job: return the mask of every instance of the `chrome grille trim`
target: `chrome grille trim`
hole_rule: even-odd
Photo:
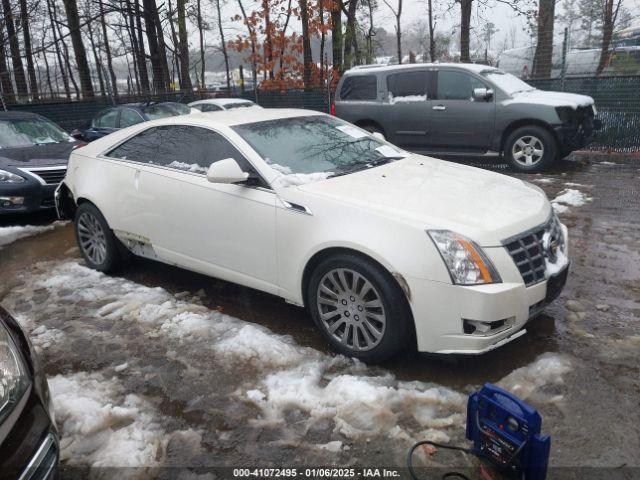
[[[502,243],[512,258],[521,275],[524,282],[527,287],[537,284],[545,280],[546,262],[545,263],[546,255],[544,248],[544,236],[547,231],[551,237],[559,238],[559,248],[564,252],[564,238],[560,223],[554,212],[544,224],[533,228],[518,235],[505,239]]]
[[[58,454],[58,446],[55,438],[52,434],[48,434],[38,448],[26,467],[18,478],[18,480],[23,480],[48,479],[55,468],[57,464]]]
[[[18,168],[23,172],[28,174],[37,180],[43,185],[56,185],[62,182],[66,174],[67,169],[67,165],[62,165],[58,166],[25,168]]]

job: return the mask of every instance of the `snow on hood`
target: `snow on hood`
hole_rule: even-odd
[[[300,192],[327,197],[354,205],[362,209],[420,224],[426,228],[448,229],[465,235],[485,246],[500,245],[502,240],[544,223],[550,214],[551,209],[545,194],[539,188],[512,177],[477,168],[417,155],[413,155],[408,158],[370,169],[298,187]]]
[[[594,99],[589,96],[571,93],[539,90],[530,90],[532,91],[519,92],[511,94],[512,99],[505,102],[505,104],[516,103],[541,104],[556,107],[567,106],[576,109],[579,107],[589,106],[594,104]]]

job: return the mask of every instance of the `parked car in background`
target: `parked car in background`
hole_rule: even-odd
[[[65,175],[70,151],[83,144],[73,138],[52,122],[39,115],[22,112],[0,112],[0,215],[9,214],[27,213],[54,208],[54,191]]]
[[[0,470],[2,479],[31,480],[49,480],[56,477],[59,457],[58,437],[51,398],[45,376],[39,364],[36,352],[23,331],[12,315],[0,306]]]
[[[211,99],[207,99],[195,101],[188,104],[191,108],[197,109],[202,112],[209,112],[227,110],[231,110],[241,108],[247,108],[251,107],[260,108],[257,104],[249,100],[238,98],[213,98]]]
[[[561,292],[568,273],[567,228],[560,224],[541,188],[501,174],[412,154],[336,117],[300,109],[258,109],[248,115],[242,110],[168,118],[125,129],[71,153],[69,173],[56,193],[60,216],[74,219],[78,246],[88,266],[108,273],[123,265],[126,251],[277,295],[292,303],[308,307],[319,330],[336,351],[370,361],[382,360],[412,345],[425,352],[480,354],[524,334],[523,326]]]
[[[539,172],[570,153],[589,144],[600,123],[595,117],[596,111],[593,98],[583,95],[539,90],[512,75],[495,68],[474,64],[412,64],[408,65],[358,67],[345,72],[338,84],[333,110],[337,116],[373,132],[379,132],[390,142],[414,151],[438,153],[483,153],[489,151],[500,152],[515,170],[526,172]]]
[[[173,102],[145,102],[141,103],[130,103],[108,108],[100,112],[87,124],[73,131],[71,135],[86,142],[90,142],[120,129],[150,120],[188,114],[192,111],[190,107],[184,104]]]

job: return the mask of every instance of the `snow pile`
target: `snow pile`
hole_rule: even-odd
[[[206,174],[208,170],[207,168],[203,167],[198,164],[190,164],[183,162],[177,161],[173,161],[166,166],[193,173],[199,173]]]
[[[0,248],[1,248],[19,239],[30,236],[53,230],[54,229],[65,224],[67,222],[56,221],[51,224],[42,226],[34,226],[30,225],[22,226],[18,226],[0,227]]]
[[[272,185],[281,188],[292,186],[298,186],[319,181],[324,180],[333,175],[333,172],[315,172],[307,174],[299,173],[283,175],[278,177],[272,181]]]
[[[44,325],[41,325],[31,331],[30,338],[36,350],[41,351],[50,347],[55,344],[62,342],[65,338],[65,334],[61,330],[54,328],[48,328]]]
[[[557,213],[564,213],[568,211],[570,206],[578,207],[583,205],[592,200],[592,199],[580,191],[575,189],[565,189],[555,198],[551,202],[552,206]]]
[[[550,398],[544,395],[542,391],[547,385],[560,385],[564,383],[563,376],[570,371],[572,367],[571,362],[567,357],[555,354],[547,353],[538,357],[532,364],[515,370],[501,380],[498,385],[525,400],[532,398],[539,402],[558,401],[561,397],[556,395]]]
[[[164,431],[154,420],[155,410],[145,399],[133,394],[125,395],[122,387],[116,379],[108,379],[99,373],[78,372],[68,375],[58,375],[49,379],[49,385],[52,395],[56,418],[61,428],[61,459],[66,461],[69,465],[89,465],[93,467],[117,467],[156,466],[164,446]]]

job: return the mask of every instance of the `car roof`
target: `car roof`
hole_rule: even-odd
[[[346,71],[344,75],[356,75],[360,73],[370,73],[409,70],[428,67],[433,68],[440,68],[444,67],[449,68],[454,68],[471,71],[477,73],[483,72],[489,70],[494,70],[497,68],[486,65],[469,63],[416,63],[412,64],[374,65],[365,65],[352,68]]]
[[[8,120],[31,119],[44,119],[41,115],[29,112],[11,111],[0,111],[0,120]]]
[[[212,104],[224,106],[225,105],[237,103],[254,103],[253,101],[246,99],[241,98],[219,97],[220,98],[215,98],[199,100],[190,103],[189,105],[204,104]]]

